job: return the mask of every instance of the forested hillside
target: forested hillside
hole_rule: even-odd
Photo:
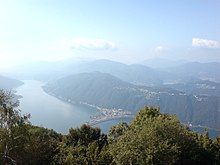
[[[203,135],[193,132],[181,124],[175,116],[161,113],[159,108],[155,107],[144,107],[136,114],[134,120],[129,124],[125,123],[121,123],[111,128],[108,134],[102,134],[100,128],[94,128],[88,125],[83,125],[78,128],[70,128],[69,133],[65,135],[56,132],[45,128],[32,125],[29,121],[29,115],[22,115],[17,108],[18,105],[13,102],[9,93],[0,90],[0,163],[4,165],[22,164],[23,165],[61,165],[65,164],[88,165],[114,165],[129,164],[138,165],[142,164],[157,165],[208,165],[206,164],[217,165],[220,163],[220,136],[214,139],[210,139],[206,130]]]
[[[161,106],[162,112],[166,113],[175,114],[182,122],[191,124],[207,126],[213,128],[220,129],[220,113],[219,115],[220,97],[218,96],[212,96],[196,94],[190,94],[169,88],[161,87],[155,87],[137,86],[121,80],[109,74],[97,72],[87,73],[78,74],[62,78],[57,80],[51,81],[43,87],[46,92],[59,98],[66,101],[74,103],[87,103],[101,107],[106,108],[114,108],[126,110],[130,111],[134,114],[142,107],[146,105],[149,106]]]

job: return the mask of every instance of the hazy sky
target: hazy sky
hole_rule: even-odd
[[[175,60],[181,59],[207,61],[220,61],[220,0],[0,0],[0,67],[6,67],[16,64],[39,60],[55,61],[66,59],[98,59],[102,58],[131,63],[139,62],[151,58],[167,58]]]

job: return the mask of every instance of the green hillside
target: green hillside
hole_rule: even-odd
[[[58,97],[60,96],[66,101],[70,100],[77,103],[84,102],[100,106],[100,107],[113,108],[120,108],[129,110],[136,109],[142,100],[144,105],[145,100],[138,95],[142,94],[137,90],[136,90],[134,85],[130,84],[119,79],[109,74],[97,72],[92,73],[84,73],[70,76],[59,79],[55,81],[52,81],[48,83],[43,87],[45,91]]]
[[[216,96],[209,96],[189,94],[182,92],[169,88],[159,87],[155,87],[137,86],[121,80],[109,74],[97,72],[91,73],[83,73],[65,77],[57,80],[51,81],[43,87],[46,92],[59,98],[69,102],[76,103],[86,103],[105,108],[112,108],[121,109],[132,112],[133,114],[137,112],[137,110],[144,106],[160,106],[163,113],[175,114],[181,121],[185,123],[189,123],[220,129],[220,118],[219,111],[220,101],[220,97]]]

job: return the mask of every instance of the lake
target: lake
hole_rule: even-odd
[[[90,120],[90,116],[97,114],[97,109],[84,105],[73,105],[58,99],[50,95],[43,91],[42,87],[44,84],[43,82],[32,80],[23,80],[24,84],[16,89],[17,93],[15,94],[23,96],[20,100],[19,110],[21,109],[22,114],[29,113],[32,115],[30,120],[32,124],[45,127],[50,129],[54,129],[56,131],[60,133],[68,133],[69,128],[74,127],[72,128],[78,127]],[[118,119],[112,120],[97,124],[93,127],[100,127],[104,133],[107,133],[110,127],[118,123],[123,120],[123,121],[130,122],[132,118],[126,118],[122,119]]]

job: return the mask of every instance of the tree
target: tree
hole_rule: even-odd
[[[59,151],[58,148],[59,144],[62,140],[62,135],[57,133],[53,130],[50,130],[42,127],[32,126],[30,125],[28,129],[29,135],[29,139],[26,143],[25,145],[26,157],[30,158],[29,159],[25,161],[23,160],[22,164],[26,164],[37,165],[41,164],[42,165],[50,165],[53,160],[55,156]]]
[[[71,128],[69,131],[69,133],[66,137],[66,144],[69,145],[75,146],[76,145],[79,143],[86,146],[90,143],[94,141],[99,139],[101,134],[100,135],[101,131],[99,128],[92,128],[91,126],[84,124],[79,128],[74,128],[76,129]]]
[[[216,165],[220,164],[220,136],[216,137],[214,140],[213,138],[212,145],[213,143],[212,148],[211,150],[212,152],[215,156],[215,163]]]
[[[140,110],[133,120],[129,126],[129,129],[125,130],[121,135],[117,137],[116,142],[111,144],[110,149],[112,154],[113,160],[116,164],[134,164],[132,165],[139,164],[159,165],[168,164],[182,164],[180,165],[189,164],[193,165],[196,164],[201,164],[211,162],[213,162],[213,158],[209,154],[207,159],[207,157],[203,157],[205,152],[203,147],[196,141],[195,134],[191,132],[186,128],[177,120],[175,116],[160,113],[159,108],[151,107],[145,107]]]
[[[123,122],[119,123],[120,124],[114,126],[110,129],[108,134],[109,142],[111,143],[115,143],[120,136],[124,134],[123,133],[129,129],[129,127],[127,123],[126,122]]]
[[[172,145],[172,139],[164,137],[167,135],[163,132],[167,129],[167,131],[171,131],[171,128],[169,129],[169,125],[176,123],[171,119],[167,119],[166,117],[159,113],[159,109],[151,107],[146,107],[139,111],[139,112],[136,116],[133,121],[130,125],[129,129],[122,134],[122,136],[119,136],[117,142],[111,146],[112,155],[116,164],[150,164],[148,165],[157,164],[173,164],[177,161],[179,153],[178,149],[178,145],[174,143]]]
[[[27,133],[26,125],[30,116],[31,115],[21,115],[20,111],[16,108],[18,107],[19,103],[16,99],[14,99],[12,94],[10,93],[12,92],[8,92],[1,90],[0,91],[0,156],[1,154],[0,161],[4,164],[17,164],[17,161],[20,159],[18,154],[20,150],[24,144],[24,140],[25,141],[27,136],[25,136]]]
[[[59,144],[58,150],[59,148],[59,153],[55,156],[54,164],[90,164],[98,161],[99,159],[99,155],[106,142],[107,138],[106,135],[101,135],[101,130],[98,128],[94,128],[88,125],[84,124],[79,128],[71,128],[66,136],[64,136],[63,142]]]

